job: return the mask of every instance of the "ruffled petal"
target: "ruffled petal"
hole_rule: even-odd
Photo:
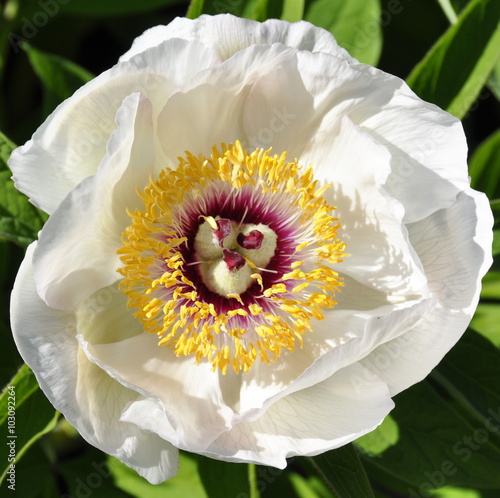
[[[129,389],[160,402],[173,429],[163,435],[177,447],[191,451],[202,451],[216,438],[230,427],[233,411],[226,405],[219,384],[219,373],[212,372],[211,364],[207,363],[196,365],[192,357],[176,357],[172,350],[159,346],[157,336],[145,333],[111,344],[91,344],[85,341],[83,337],[79,337],[80,342],[90,360],[98,365],[112,377]]]
[[[129,403],[141,397],[137,393],[126,389],[89,361],[79,348],[75,335],[77,328],[77,321],[74,313],[49,308],[37,295],[31,262],[36,243],[29,247],[18,274],[11,299],[11,312],[12,328],[16,344],[24,360],[33,370],[41,388],[53,404],[88,442],[101,450],[118,458],[153,483],[160,483],[176,474],[178,463],[178,450],[155,434],[140,429],[132,424],[119,421],[121,414]]]
[[[330,182],[334,185],[325,195],[329,202],[337,208],[334,213],[342,225],[338,235],[347,245],[348,256],[341,263],[335,264],[335,270],[352,277],[364,285],[385,293],[389,300],[403,300],[428,295],[426,277],[418,257],[410,243],[403,223],[404,209],[400,202],[388,195],[383,186],[390,172],[390,155],[388,150],[374,140],[371,136],[354,125],[345,115],[336,125],[327,143],[316,144],[317,148],[304,153],[307,162],[312,162],[315,167],[315,177],[325,182]]]
[[[121,235],[130,222],[127,210],[139,208],[142,202],[135,189],[146,185],[154,166],[152,122],[152,106],[148,100],[136,93],[126,98],[117,115],[117,128],[110,139],[107,152],[96,174],[85,179],[66,197],[41,231],[34,257],[35,278],[39,295],[52,307],[59,309],[75,309],[82,300],[100,288],[110,285],[121,276],[115,271],[121,264],[116,251],[122,246]]]
[[[303,337],[303,347],[292,352],[284,352],[275,364],[256,363],[242,379],[238,413],[243,417],[251,416],[256,417],[273,404],[297,391],[311,387],[335,374],[341,369],[355,363],[369,354],[378,345],[392,340],[407,333],[417,325],[434,304],[432,297],[415,301],[389,305],[361,312],[349,310],[334,310],[326,314],[324,320],[313,324],[314,332]]]
[[[462,126],[457,119],[433,105],[419,99],[401,79],[366,65],[348,62],[327,54],[299,52],[297,56],[299,70],[306,88],[314,96],[316,112],[322,119],[316,135],[308,146],[307,151],[322,149],[328,141],[331,130],[342,116],[346,115],[357,125],[367,132],[388,149],[391,155],[391,174],[387,182],[387,190],[405,207],[405,222],[412,222],[426,217],[436,210],[450,206],[459,192],[468,186],[466,158],[466,144]]]
[[[350,61],[354,60],[347,51],[340,47],[329,32],[304,21],[292,23],[271,19],[262,23],[236,17],[228,14],[213,16],[203,15],[193,21],[185,18],[176,18],[168,25],[151,28],[134,40],[132,48],[121,57],[120,61],[125,61],[151,47],[155,47],[166,39],[179,38],[186,40],[198,40],[208,47],[213,48],[223,60],[230,58],[239,51],[253,45],[258,45],[278,43],[301,50],[313,52],[322,52],[334,55]]]
[[[185,151],[209,156],[213,146],[222,143],[234,143],[237,139],[244,143],[249,143],[241,117],[245,112],[253,85],[263,76],[274,72],[276,67],[293,65],[295,51],[279,44],[271,46],[253,46],[238,53],[230,59],[211,69],[201,72],[169,99],[158,120],[158,136],[164,148],[165,155],[172,163],[176,163],[180,152]]]
[[[437,303],[416,326],[400,337],[379,346],[361,363],[388,383],[392,396],[424,378],[432,370],[459,339],[467,327],[476,308],[479,297],[481,279],[491,264],[492,225],[493,221],[488,201],[484,195],[469,189],[459,195],[455,204],[449,209],[438,211],[426,219],[411,225],[409,229],[412,243],[420,255],[428,277],[430,289],[437,298]]]
[[[251,462],[283,468],[286,466],[286,458],[296,455],[305,455],[312,456],[343,445],[371,431],[378,426],[394,406],[385,383],[359,365],[352,365],[339,371],[334,375],[317,384],[284,397],[274,404],[262,415],[255,420],[243,421],[235,425],[232,430],[220,436],[204,453],[209,456],[220,459],[239,462]],[[364,382],[368,377],[370,382]]]
[[[81,88],[71,97],[62,103],[37,130],[30,141],[14,151],[9,161],[16,187],[30,197],[34,204],[50,214],[54,212],[60,203],[73,188],[85,178],[94,174],[106,152],[106,145],[115,127],[115,116],[125,97],[139,91],[153,103],[153,122],[171,93],[181,84],[199,71],[216,63],[219,59],[214,51],[197,42],[190,42],[174,39],[151,48],[103,73]]]

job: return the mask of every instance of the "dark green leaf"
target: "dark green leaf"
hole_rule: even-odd
[[[483,427],[488,427],[489,437],[497,439],[495,444],[500,445],[500,435],[494,433],[500,429],[500,351],[493,346],[491,342],[469,329],[452,350],[445,357],[433,373],[433,378],[443,385],[448,392],[476,417],[479,425]],[[496,429],[492,430],[487,420],[492,421]]]
[[[9,385],[4,388],[0,396],[0,427],[4,424],[8,416],[7,416],[9,400],[9,387],[15,386],[15,404],[16,408],[20,407],[39,387],[35,377],[32,371],[27,365],[23,364],[14,377],[10,380]]]
[[[36,238],[38,232],[47,218],[45,214],[33,206],[24,195],[15,188],[11,178],[11,174],[6,162],[15,146],[6,136],[0,133],[0,237],[14,242],[22,246],[26,246]]]
[[[374,498],[373,492],[362,464],[356,450],[352,444],[349,444],[340,448],[309,459],[315,469],[332,491],[339,498]]]
[[[500,198],[500,130],[497,131],[491,135],[477,148],[470,161],[469,173],[471,177],[471,184],[472,188],[485,192],[490,199]]]
[[[195,458],[198,463],[198,471],[207,496],[211,498],[225,498],[231,496],[236,496],[240,493],[244,493],[248,496],[251,497],[248,465],[237,465],[196,455]]]
[[[12,151],[16,148],[16,145],[2,133],[0,131],[0,171],[8,169],[7,162],[10,156]]]
[[[0,408],[1,412],[0,426],[4,442],[0,447],[1,476],[0,483],[9,476],[8,472],[12,469],[11,465],[15,465],[24,454],[34,443],[55,426],[59,414],[54,409],[40,389],[32,372],[27,366],[23,366],[2,393],[0,400]]]
[[[428,381],[423,381],[395,397],[395,408],[391,414],[398,425],[399,437],[398,443],[376,457],[368,458],[371,463],[408,484],[408,496],[422,496],[431,489],[447,485],[459,485],[483,488],[500,488],[500,447],[483,424],[470,422],[470,413],[461,409],[434,389]],[[495,417],[499,407],[494,407]]]
[[[500,328],[498,325],[500,322],[500,305],[491,303],[480,303],[477,308],[470,327],[491,341],[495,346],[500,347]]]
[[[12,481],[4,480],[0,487],[0,495],[5,497],[14,496],[25,498],[49,498],[60,497],[61,493],[57,486],[51,463],[48,459],[41,446],[40,441],[33,445],[22,459],[15,464],[15,482],[14,487],[9,488],[9,486],[13,486]]]
[[[33,69],[43,84],[45,101],[44,102],[44,114],[47,115],[54,110],[57,105],[69,97],[79,88],[93,78],[93,75],[88,71],[74,63],[54,54],[48,54],[35,48],[24,42],[21,46],[27,54]]]
[[[467,5],[472,0],[450,0],[451,3],[455,12],[458,14],[460,14]]]
[[[331,32],[341,46],[348,50],[352,56],[365,63],[377,65],[382,49],[382,33],[380,23],[381,10],[379,0],[351,0],[347,2],[343,0],[313,0],[307,5],[305,16],[306,20]]]
[[[461,119],[467,112],[476,99],[490,74],[500,59],[500,2],[496,0],[473,0],[462,12],[456,24],[450,27],[408,77],[408,83],[422,99],[435,103]]]

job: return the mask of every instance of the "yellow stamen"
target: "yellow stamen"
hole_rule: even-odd
[[[213,370],[225,373],[231,367],[236,373],[247,372],[257,360],[267,363],[276,361],[284,350],[293,351],[296,346],[302,347],[303,335],[312,330],[311,320],[324,319],[323,311],[336,305],[333,297],[344,283],[329,265],[345,258],[345,244],[336,237],[340,224],[331,214],[335,208],[326,202],[324,195],[331,185],[318,185],[311,166],[304,170],[296,161],[287,163],[285,154],[271,156],[270,151],[258,149],[248,154],[238,141],[234,146],[222,144],[221,149],[214,147],[210,158],[186,153],[175,170],[166,168],[139,193],[144,202],[144,211],[128,212],[132,222],[123,235],[123,247],[118,250],[123,266],[118,271],[124,276],[119,288],[128,296],[128,304],[147,331],[158,335],[159,345],[171,347],[176,356],[193,355],[195,363],[210,362]],[[252,263],[251,249],[243,258],[252,270],[249,286],[257,290],[250,301],[245,299],[245,293],[221,295],[218,299],[227,299],[227,312],[218,312],[214,303],[202,300],[207,293],[189,272],[185,259],[186,251],[193,251],[192,244],[183,233],[177,218],[180,210],[205,192],[212,185],[227,184],[233,193],[251,187],[266,196],[273,196],[296,209],[298,230],[305,235],[298,238],[286,270],[276,277],[277,270],[268,270]],[[219,228],[214,216],[201,216],[214,231]],[[269,274],[273,275],[272,285],[266,279]],[[233,220],[237,225],[242,220]]]

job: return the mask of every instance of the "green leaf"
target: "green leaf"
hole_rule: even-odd
[[[477,490],[461,488],[447,486],[432,492],[431,495],[434,498],[483,498],[483,494]]]
[[[42,82],[44,90],[44,114],[45,116],[52,112],[58,104],[72,95],[75,91],[94,77],[93,74],[76,64],[57,55],[46,53],[33,47],[26,43],[20,45],[27,54],[32,67],[35,72]]]
[[[476,331],[489,340],[496,346],[500,348],[500,328],[498,325],[500,322],[500,305],[491,303],[480,303],[477,308],[470,325],[472,329]]]
[[[472,188],[485,192],[489,199],[500,198],[500,129],[491,135],[476,149],[469,162],[469,172],[471,179],[471,184]]]
[[[366,474],[357,452],[352,443],[335,450],[308,459],[314,468],[332,491],[339,498],[373,498],[374,496]]]
[[[203,12],[204,4],[204,0],[191,0],[191,1],[186,17],[190,19],[194,19],[200,16]]]
[[[470,421],[470,412],[462,410],[434,388],[429,381],[423,381],[395,397],[395,408],[391,414],[398,425],[399,431],[399,442],[376,457],[366,457],[371,463],[408,484],[407,493],[411,496],[424,494],[433,488],[438,488],[444,485],[459,485],[483,488],[500,488],[500,482],[500,446],[483,425]],[[489,435],[485,440],[483,431]]]
[[[463,11],[458,20],[436,43],[425,57],[414,69],[408,78],[408,83],[421,98],[436,104],[459,118],[463,118],[476,99],[495,66],[500,59],[500,2],[496,0],[473,0]]]
[[[26,246],[36,238],[38,232],[47,218],[45,214],[33,206],[26,197],[15,188],[11,178],[11,173],[7,165],[7,160],[15,146],[6,136],[0,133],[0,237],[22,246]]]
[[[8,169],[7,162],[12,152],[17,146],[0,131],[0,171]]]
[[[42,447],[43,438],[33,445],[20,461],[15,463],[15,490],[12,494],[13,489],[11,483],[7,478],[0,486],[0,494],[3,496],[18,496],[24,498],[52,498],[61,496],[61,491],[58,486],[55,477],[54,467],[48,459]],[[5,495],[1,493],[5,491]]]
[[[496,300],[500,302],[500,272],[490,271],[484,276],[482,281],[481,298],[486,299]]]
[[[180,458],[179,473],[171,479],[161,484],[153,486],[140,476],[132,469],[128,467],[114,457],[108,457],[107,461],[107,465],[117,488],[136,498],[163,498],[167,496],[170,498],[208,498],[209,496],[205,490],[199,475],[197,460],[190,454],[181,451]]]
[[[8,417],[9,387],[15,386],[15,400],[16,408],[20,407],[39,387],[35,377],[30,368],[24,363],[9,383],[3,390],[0,396],[0,426],[4,424]]]
[[[321,497],[312,487],[309,482],[305,478],[298,474],[293,472],[289,472],[287,476],[295,493],[298,498],[319,498]]]
[[[498,63],[495,67],[491,75],[490,76],[488,83],[488,87],[499,101],[500,101],[500,63]]]
[[[32,445],[45,434],[55,427],[59,415],[39,388],[34,375],[27,366],[23,365],[0,396],[0,427],[4,442],[0,447],[0,456],[1,468],[0,484],[6,477],[8,482],[8,473]]]
[[[471,0],[437,0],[449,21],[453,24],[457,22],[458,16]]]
[[[286,20],[290,22],[295,22],[299,21],[303,18],[305,5],[305,0],[284,0],[283,5],[283,11],[282,9],[281,19]]]
[[[463,11],[463,10],[468,4],[472,0],[450,0],[453,8],[456,13],[459,14]]]
[[[449,21],[453,24],[457,22],[458,19],[457,14],[451,2],[451,0],[438,0],[438,2]]]
[[[341,0],[313,0],[307,4],[305,16],[306,20],[331,32],[341,46],[348,50],[351,55],[362,62],[376,66],[380,57],[382,48],[381,9],[379,0],[351,0],[347,1]]]
[[[207,496],[211,498],[225,498],[231,496],[236,496],[240,493],[244,493],[250,497],[250,485],[248,465],[235,465],[235,464],[212,459],[194,454],[194,457],[198,463],[198,471]]]
[[[382,453],[390,447],[396,444],[399,438],[399,432],[397,424],[389,414],[384,420],[381,425],[377,427],[374,431],[363,436],[355,441],[355,446],[360,447],[364,453],[370,456],[375,456]]]
[[[434,379],[438,382],[458,401],[477,418],[478,424],[482,427],[489,427],[487,420],[491,420],[497,428],[500,424],[500,385],[498,381],[500,377],[500,352],[487,339],[469,329],[457,344],[445,357],[432,374]],[[496,444],[500,446],[500,436],[492,430],[488,437],[497,438]]]

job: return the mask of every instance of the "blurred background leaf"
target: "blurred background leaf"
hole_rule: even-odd
[[[340,498],[372,498],[374,497],[368,477],[361,462],[356,449],[353,444],[348,444],[335,450],[324,453],[313,458],[309,458],[307,461],[323,480],[334,495]]]
[[[457,21],[431,49],[422,62],[418,64],[409,76],[407,81],[414,91],[423,99],[434,103],[458,117],[463,118],[474,103],[500,58],[500,2],[496,0],[472,0],[460,14]]]
[[[340,45],[348,50],[350,54],[362,62],[376,66],[379,60],[382,49],[381,6],[379,0],[351,0],[347,2],[343,0],[315,0],[308,3],[304,18],[308,21],[329,31],[334,35]]]
[[[21,48],[27,53],[31,66],[43,85],[44,100],[42,116],[48,116],[55,108],[60,103],[72,95],[75,91],[94,77],[92,73],[74,63],[56,55],[46,53],[31,46],[27,43],[22,43]]]
[[[2,436],[3,443],[0,448],[0,490],[6,490],[8,473],[12,465],[16,466],[28,449],[40,438],[55,427],[59,415],[48,401],[40,389],[33,373],[27,366],[23,365],[2,392],[0,396],[0,432]]]
[[[0,237],[22,246],[26,246],[36,238],[38,232],[47,218],[44,214],[32,205],[25,196],[14,187],[14,183],[11,179],[12,174],[8,167],[6,160],[15,146],[5,135],[0,132]]]

